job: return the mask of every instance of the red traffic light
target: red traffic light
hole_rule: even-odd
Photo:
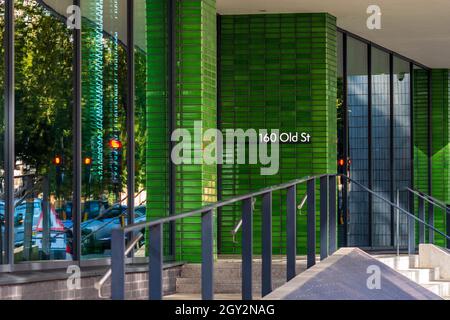
[[[343,159],[339,159],[338,161],[338,165],[342,167],[345,165],[345,160]]]
[[[120,140],[114,139],[110,139],[108,145],[109,143],[109,146],[113,149],[120,149],[122,148],[122,144]]]
[[[61,165],[62,163],[62,157],[60,156],[55,156],[53,160],[53,164],[57,166]]]
[[[90,157],[86,157],[84,160],[84,164],[87,165],[91,165],[92,163],[92,159]]]

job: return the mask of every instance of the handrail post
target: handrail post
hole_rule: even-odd
[[[253,224],[252,217],[253,215],[252,198],[248,198],[243,200],[242,211],[242,221],[243,219],[242,228],[242,300],[252,300],[252,254],[253,256],[252,243]]]
[[[422,220],[423,221],[425,221],[425,203],[423,198],[422,197],[418,197],[418,218]],[[421,244],[425,243],[425,226],[421,223],[419,223],[419,243]]]
[[[287,256],[286,273],[287,281],[289,281],[296,276],[296,184],[287,189],[287,212],[286,227],[286,231],[287,251],[286,249]]]
[[[408,254],[415,254],[415,219],[412,217],[408,216],[407,218],[408,224]],[[413,201],[414,197],[408,197],[410,203],[409,208],[413,208]],[[413,210],[408,210],[413,214],[414,216],[414,212]]]
[[[111,246],[112,250],[111,251],[111,296],[112,300],[125,300],[125,238],[125,234],[122,229],[113,229],[112,231]]]
[[[428,212],[428,224],[433,227],[434,227],[434,205],[430,202],[429,201]],[[429,229],[429,242],[430,244],[434,244],[434,230],[430,228]]]
[[[213,210],[208,211],[203,213],[201,221],[202,221],[202,256],[201,275],[202,297],[203,300],[214,300],[214,273],[213,240]]]
[[[154,300],[162,300],[163,294],[163,286],[162,282],[163,274],[163,251],[162,224],[160,223],[149,227],[149,291],[149,299]]]
[[[307,268],[314,266],[316,262],[316,210],[315,187],[315,177],[307,181],[307,242]]]
[[[336,175],[330,175],[329,178],[329,255],[333,254],[337,249],[337,244],[336,233],[337,229],[336,212]]]
[[[328,176],[326,175],[321,177],[320,178],[320,259],[323,260],[328,257],[328,187],[329,189],[328,182]]]
[[[272,292],[272,192],[267,192],[262,197],[262,276],[262,295],[263,297],[271,292]]]
[[[450,205],[447,205],[446,214],[446,234],[449,235],[450,235]],[[450,239],[447,238],[446,245],[447,243],[447,249],[450,249]]]
[[[399,208],[400,202],[400,196],[399,191],[397,188],[396,195],[396,203],[397,207],[396,212],[396,238],[397,252],[397,256],[401,255],[400,254],[400,226],[399,222],[400,218],[400,212],[398,208]]]

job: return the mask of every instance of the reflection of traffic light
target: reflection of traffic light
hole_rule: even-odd
[[[86,157],[84,160],[84,164],[87,166],[90,166],[92,163],[92,159],[90,157]]]
[[[85,175],[86,193],[86,199],[88,199],[90,195],[91,177],[92,177],[91,172],[92,162],[92,158],[90,157],[86,157],[83,159],[83,163],[85,166]]]
[[[112,138],[114,139],[110,139],[108,143],[110,147],[111,148],[116,150],[117,149],[121,149],[122,147],[122,142],[119,140]]]
[[[56,183],[57,190],[59,191],[60,188],[62,184],[63,177],[62,172],[62,168],[63,160],[62,156],[58,155],[56,155],[53,160],[53,164],[55,165]]]
[[[60,167],[62,164],[62,157],[58,155],[56,155],[53,160],[53,164],[58,167]]]

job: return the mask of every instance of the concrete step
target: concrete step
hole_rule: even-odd
[[[415,282],[419,283],[420,284],[439,279],[439,273],[438,268],[434,269],[420,268],[414,268],[416,269],[400,270],[402,269],[398,270],[397,271]]]
[[[230,279],[241,279],[241,264],[236,263],[226,265],[222,264],[219,265],[215,264],[214,269],[214,275],[216,280],[222,281],[226,281]],[[183,266],[181,273],[181,278],[195,278],[199,279],[201,276],[201,264],[187,264]],[[277,264],[273,264],[272,267],[272,278],[286,278],[286,265]],[[260,264],[253,264],[253,275],[254,279],[261,278],[261,274],[262,272]],[[296,267],[297,275],[305,270],[306,270],[306,262],[304,263],[298,263]]]
[[[379,261],[383,263],[396,270],[408,270],[412,268],[418,268],[419,266],[419,260],[418,255],[412,255],[410,256],[406,255],[403,255],[399,256],[375,256]]]
[[[179,294],[201,294],[201,284],[199,279],[193,278],[177,278],[176,288],[177,288],[176,292]],[[220,294],[240,294],[241,290],[242,282],[235,280],[225,281],[215,282],[214,288],[214,292]],[[254,294],[260,296],[261,292],[261,281],[253,281],[253,290]],[[273,289],[277,288],[281,286],[287,282],[285,280],[281,280],[273,279]]]
[[[427,283],[423,283],[420,285],[428,289],[434,293],[444,298],[448,296],[450,296],[450,283],[448,282],[429,281],[431,282]]]
[[[450,296],[450,281],[440,279],[440,267],[430,268],[419,268],[419,259],[417,255],[409,256],[402,255],[404,256],[383,256],[377,257],[378,260],[420,285],[434,293],[444,298]]]

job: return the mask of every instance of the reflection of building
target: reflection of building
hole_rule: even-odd
[[[423,18],[423,3],[410,13],[385,5],[393,13],[386,17],[385,29],[374,31],[365,30],[365,8],[355,9],[356,0],[345,0],[349,5],[336,5],[337,1],[272,1],[178,0],[134,1],[133,16],[127,12],[127,0],[82,0],[82,32],[67,30],[64,23],[67,7],[73,1],[31,1],[36,7],[18,5],[26,30],[37,30],[28,43],[45,44],[47,48],[28,46],[16,39],[16,73],[31,84],[27,92],[18,80],[16,104],[4,104],[21,115],[15,119],[16,171],[3,154],[3,175],[30,173],[49,178],[48,191],[42,185],[28,197],[55,203],[58,214],[67,218],[66,226],[73,234],[73,256],[75,260],[97,263],[110,254],[111,224],[133,223],[138,214],[130,206],[138,207],[150,220],[192,210],[207,204],[301,177],[339,172],[347,174],[391,202],[396,202],[397,190],[412,187],[446,202],[450,202],[449,145],[449,58],[450,48],[432,34],[443,28],[432,27],[411,40],[409,15],[432,21],[432,13]],[[176,127],[194,131],[194,122],[200,122],[202,131],[212,128],[227,129],[278,129],[282,132],[309,132],[313,138],[310,144],[281,144],[280,149],[280,170],[276,175],[260,176],[261,164],[200,164],[175,166],[170,160],[171,147],[170,134]],[[407,248],[408,223],[405,217],[400,218],[397,235],[395,210],[391,206],[351,183],[339,186],[339,242],[341,246],[356,246],[371,249],[394,250],[399,235],[401,249]],[[191,217],[164,228],[164,243],[167,259],[196,262],[201,260],[201,218]],[[215,213],[215,254],[241,254],[241,233],[231,235],[243,216],[239,203]],[[286,254],[286,206],[285,193],[273,194],[273,254]],[[449,223],[444,211],[426,209],[425,221],[448,233]],[[262,223],[260,203],[256,201],[254,219],[254,254],[261,254],[260,234]],[[29,262],[15,259],[11,236],[4,244],[2,265],[6,267]],[[297,222],[297,254],[306,253],[306,220],[301,215]],[[14,209],[10,205],[5,212],[6,229],[14,235]],[[399,204],[413,212],[417,207],[403,190],[399,194]],[[50,25],[56,35],[55,42],[44,42],[46,33],[38,31]],[[306,186],[298,186],[297,199],[305,199]],[[444,237],[434,234],[436,244],[445,245]],[[194,141],[198,150],[204,147],[204,141]],[[14,189],[25,187],[15,178]],[[4,82],[3,86],[12,90],[12,83]],[[10,193],[4,201],[15,202]],[[3,132],[6,148],[10,143]],[[42,51],[43,64],[37,57]]]

